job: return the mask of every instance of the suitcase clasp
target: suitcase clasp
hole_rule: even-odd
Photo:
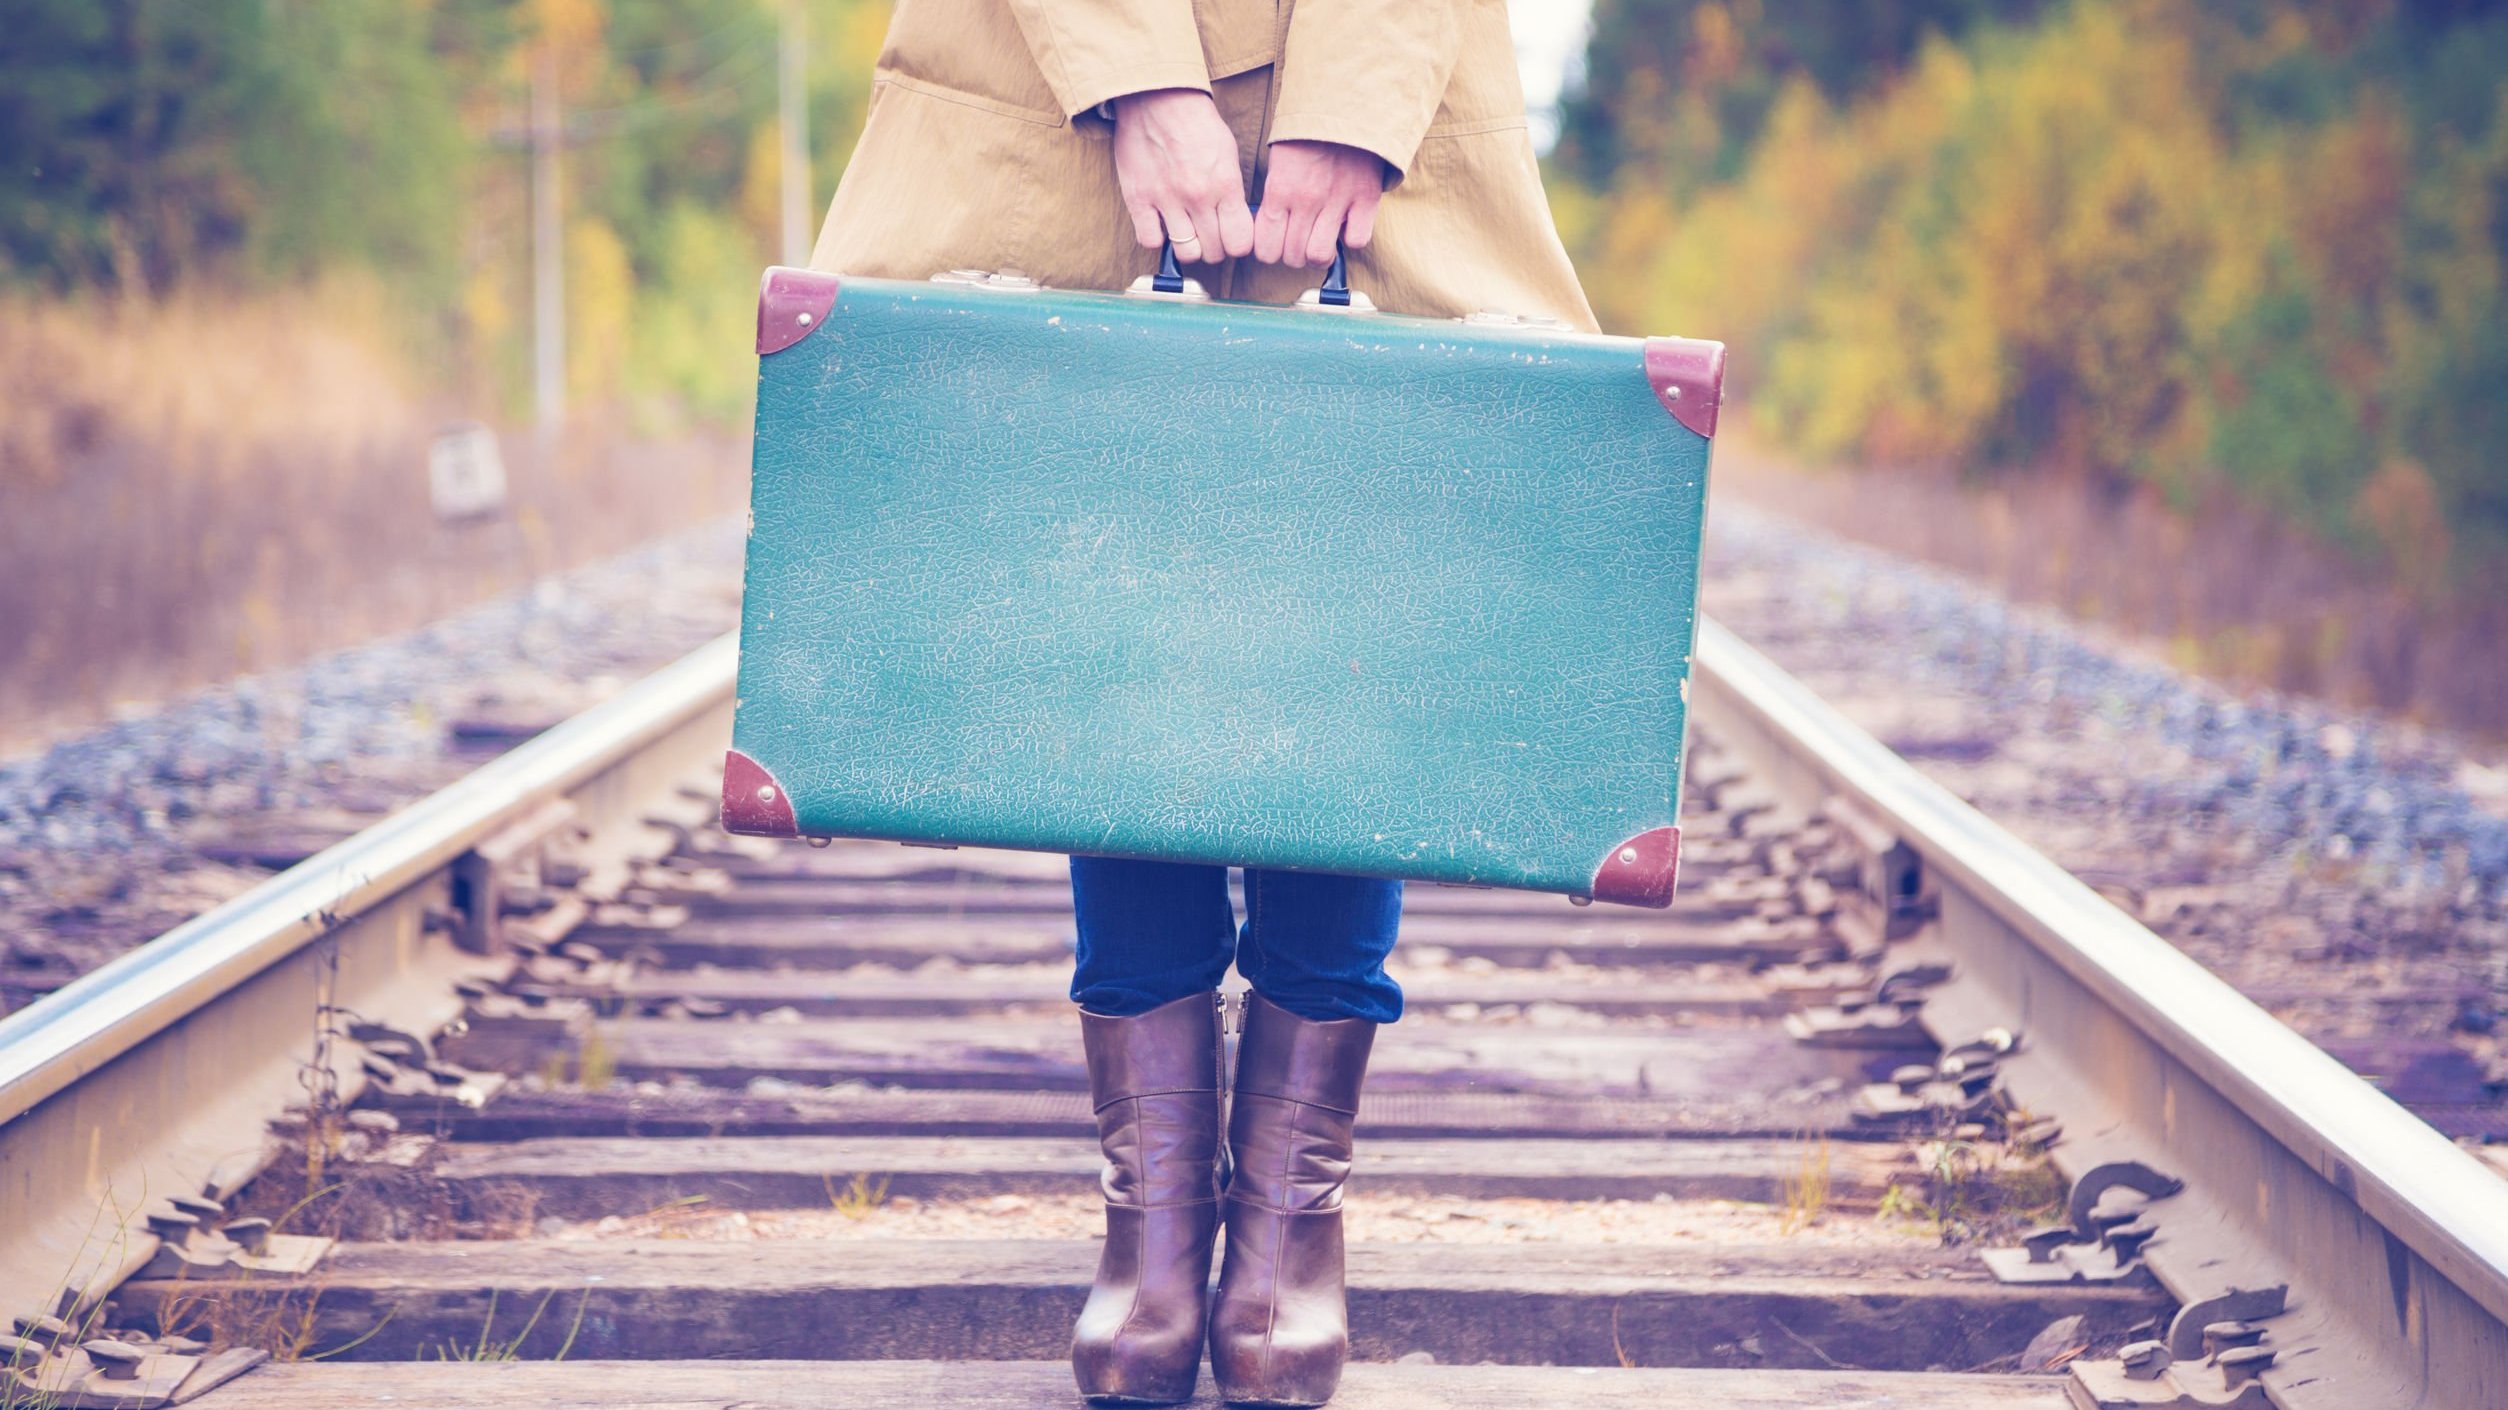
[[[1529,328],[1550,330],[1564,328],[1563,324],[1556,317],[1542,316],[1525,316],[1494,308],[1480,310],[1455,320],[1469,325]]]
[[[1015,270],[986,271],[973,269],[957,269],[931,276],[931,283],[959,284],[971,287],[1006,292],[1037,292],[1041,287],[1033,278]]]

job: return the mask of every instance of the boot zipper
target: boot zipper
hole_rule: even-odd
[[[1231,1028],[1231,1007],[1228,994],[1215,990],[1213,996],[1217,1017],[1216,1058],[1219,1086],[1217,1111],[1218,1123],[1218,1145],[1214,1167],[1216,1192],[1223,1194],[1232,1180],[1233,1171],[1228,1136],[1231,1121],[1232,1075],[1229,1069],[1227,1044]]]

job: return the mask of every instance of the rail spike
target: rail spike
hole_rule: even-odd
[[[2090,1168],[2074,1183],[2067,1200],[2067,1221],[2025,1233],[2020,1247],[1983,1250],[1980,1256],[1999,1281],[2007,1283],[2118,1283],[2142,1277],[2141,1248],[2161,1232],[2144,1206],[2102,1213],[2101,1202],[2111,1190],[2126,1189],[2142,1195],[2145,1204],[2173,1196],[2183,1188],[2183,1182],[2137,1161],[2111,1161]]]
[[[2289,1289],[2285,1283],[2238,1289],[2186,1304],[2172,1321],[2164,1340],[2149,1340],[2122,1347],[2114,1358],[2071,1363],[2073,1399],[2090,1410],[2274,1410],[2276,1402],[2260,1377],[2280,1356],[2262,1322],[2287,1310]]]
[[[2157,1171],[2139,1161],[2116,1161],[2099,1165],[2086,1172],[2075,1182],[2067,1202],[2068,1216],[2073,1229],[2085,1240],[2096,1240],[2103,1232],[2092,1217],[2105,1193],[2115,1189],[2127,1189],[2143,1195],[2146,1200],[2161,1200],[2179,1193],[2184,1187],[2182,1180]]]
[[[2189,1360],[2206,1355],[2205,1329],[2224,1323],[2251,1322],[2282,1315],[2288,1309],[2288,1284],[2275,1284],[2251,1289],[2234,1288],[2214,1297],[2185,1304],[2170,1324],[2167,1342],[2171,1354],[2179,1360]]]

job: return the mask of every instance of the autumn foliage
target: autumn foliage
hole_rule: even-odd
[[[743,361],[758,269],[778,256],[778,45],[785,0],[181,0],[14,0],[0,43],[0,264],[0,293],[144,301],[273,298],[352,271],[393,293],[368,333],[471,415],[496,421],[529,415],[532,300],[531,151],[535,79],[556,89],[570,397],[655,434],[745,418],[751,377]],[[886,0],[806,0],[814,205],[825,198],[859,127]]]
[[[1802,459],[1953,466],[1972,477],[2028,475],[2155,491],[2186,508],[2228,497],[2321,537],[2431,603],[2499,594],[2508,564],[2508,6],[2392,0],[2077,0],[2073,3],[1600,0],[1587,84],[1568,106],[1553,178],[1563,219],[1607,321],[1623,328],[1711,333],[1736,345],[1735,390],[1758,437]]]

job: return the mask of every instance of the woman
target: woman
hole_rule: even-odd
[[[1548,216],[1524,116],[1504,0],[898,0],[864,129],[811,261],[820,270],[911,280],[954,269],[1016,269],[1051,287],[1121,289],[1149,269],[1164,239],[1215,297],[1291,304],[1345,244],[1351,281],[1385,311],[1451,317],[1493,307],[1590,330],[1594,321]],[[1105,1163],[1107,1239],[1072,1352],[1081,1393],[1096,1404],[1167,1404],[1191,1398],[1206,1342],[1221,1396],[1235,1404],[1312,1407],[1332,1397],[1348,1349],[1340,1210],[1358,1098],[1375,1028],[1400,1017],[1402,993],[1382,969],[1400,918],[1399,882],[1248,869],[1241,931],[1220,868],[1078,857],[1071,862],[1078,945],[1074,983]],[[1223,1145],[1220,981],[1232,963],[1250,985]],[[1207,1292],[1217,1230],[1227,1232],[1216,1296]]]

